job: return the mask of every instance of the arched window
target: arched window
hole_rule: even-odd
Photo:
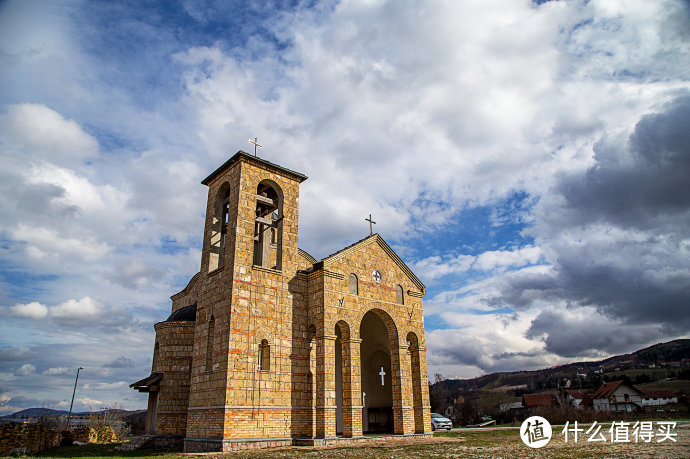
[[[357,276],[353,273],[351,273],[349,277],[349,293],[352,294],[358,295],[358,280]]]
[[[396,303],[403,305],[404,304],[404,300],[403,289],[401,285],[397,285],[396,288]]]
[[[260,344],[259,353],[259,371],[270,371],[270,346],[265,338]]]
[[[212,223],[211,239],[209,261],[209,271],[217,269],[223,266],[224,262],[224,256],[225,248],[227,244],[230,206],[230,188],[228,183],[224,183],[221,187],[217,195],[214,207],[214,213]]]
[[[254,243],[254,265],[278,270],[282,269],[282,235],[283,221],[282,190],[272,181],[264,180],[257,186]]]
[[[215,320],[213,315],[212,315],[208,325],[207,345],[206,350],[206,370],[208,371],[212,370],[213,356],[213,346],[214,342],[213,342],[215,327]]]

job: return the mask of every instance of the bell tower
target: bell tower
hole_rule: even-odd
[[[233,438],[270,437],[285,437],[285,418],[291,414],[280,408],[289,405],[283,388],[290,386],[289,368],[292,342],[283,338],[292,335],[293,315],[288,284],[295,278],[298,267],[298,223],[299,185],[307,176],[240,151],[201,182],[209,188],[203,241],[193,353],[191,366],[190,389],[185,451],[223,450],[223,443]]]

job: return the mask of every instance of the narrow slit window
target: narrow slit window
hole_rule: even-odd
[[[263,339],[260,345],[259,352],[259,371],[270,371],[270,346],[267,340]]]
[[[396,288],[396,303],[403,305],[404,303],[404,298],[403,289],[401,285],[397,285]]]
[[[349,275],[349,293],[351,294],[358,295],[358,280],[357,276],[353,273]]]
[[[206,371],[212,370],[213,356],[213,344],[214,344],[213,340],[215,331],[215,320],[213,315],[212,315],[208,325],[207,345],[206,350]]]

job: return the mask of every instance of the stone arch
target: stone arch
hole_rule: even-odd
[[[423,412],[424,408],[423,398],[422,383],[419,348],[419,341],[416,334],[410,330],[406,338],[410,360],[410,375],[411,379],[412,395],[414,417],[415,433],[425,433],[425,429]]]
[[[284,200],[282,188],[273,180],[267,179],[258,182],[256,193],[256,204],[254,232],[254,246],[253,265],[280,270],[282,266],[283,214],[283,204]]]
[[[209,272],[224,266],[225,248],[228,244],[227,240],[229,235],[228,230],[230,214],[230,186],[228,182],[224,182],[219,188],[214,201],[213,213],[211,223],[210,245],[208,267]]]
[[[402,417],[402,399],[398,328],[390,314],[380,308],[373,308],[363,314],[360,323],[360,336],[362,340],[360,350],[361,379],[363,398],[362,427],[365,432],[403,432]]]

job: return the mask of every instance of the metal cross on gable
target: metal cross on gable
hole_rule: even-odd
[[[370,236],[373,235],[373,229],[372,224],[376,224],[376,222],[372,220],[372,218],[371,214],[369,214],[369,218],[364,220],[367,221],[370,223]]]
[[[258,143],[258,139],[256,136],[254,140],[251,140],[250,138],[249,143],[250,143],[254,145],[254,153],[256,157],[257,155],[257,147],[258,147],[262,148],[263,146],[262,145]]]

